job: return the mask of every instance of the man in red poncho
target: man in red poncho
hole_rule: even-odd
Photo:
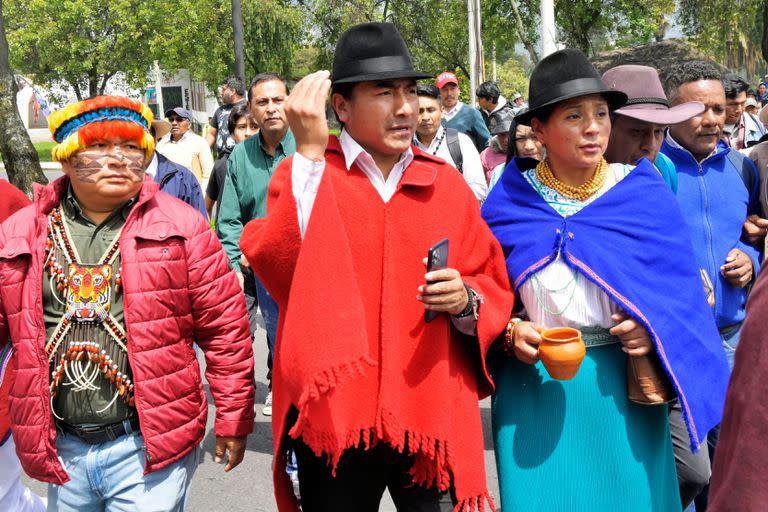
[[[484,472],[483,441],[478,401],[493,390],[484,361],[487,350],[508,323],[513,301],[502,252],[480,216],[476,199],[460,174],[442,160],[411,146],[418,113],[416,79],[429,77],[414,70],[405,44],[393,24],[369,23],[347,29],[337,44],[331,76],[324,70],[303,78],[288,98],[286,113],[297,144],[296,154],[282,162],[270,184],[267,217],[250,222],[242,233],[241,247],[256,273],[279,304],[280,315],[273,386],[276,498],[280,511],[299,510],[284,469],[286,451],[292,449],[297,454],[303,511],[376,510],[386,487],[399,510],[441,510],[440,497],[450,491],[456,510],[483,510],[489,499]],[[424,273],[428,249],[445,237],[449,240],[448,268]],[[331,86],[333,107],[343,127],[340,137],[328,137],[324,106]],[[425,322],[425,309],[438,314],[432,322]]]

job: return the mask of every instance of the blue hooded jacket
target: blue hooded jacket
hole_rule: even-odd
[[[706,297],[685,224],[672,192],[652,163],[644,159],[621,181],[576,214],[564,218],[540,197],[518,169],[530,169],[539,162],[531,159],[515,158],[509,164],[482,206],[482,215],[504,250],[510,280],[516,290],[533,274],[553,261],[559,253],[566,263],[600,288],[628,314],[641,324],[649,333],[661,362],[680,399],[693,450],[697,450],[707,434],[721,419],[729,373],[724,350]]]
[[[715,319],[720,330],[744,321],[747,289],[732,286],[722,275],[720,269],[725,262],[728,253],[736,247],[752,259],[755,277],[760,271],[760,255],[757,249],[741,240],[744,221],[748,215],[759,212],[758,184],[759,178],[752,162],[746,158],[749,170],[754,173],[753,190],[747,190],[744,179],[727,154],[732,150],[722,141],[717,144],[716,152],[699,163],[689,151],[680,147],[668,134],[661,148],[661,152],[671,159],[675,166],[678,177],[678,189],[676,197],[687,226],[699,267],[706,271],[714,287],[715,297]]]
[[[157,171],[154,178],[160,185],[160,190],[185,202],[200,212],[204,218],[208,218],[202,193],[201,186],[192,172],[185,167],[171,161],[162,155],[156,152],[158,163]]]

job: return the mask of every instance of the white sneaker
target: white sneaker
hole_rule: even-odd
[[[262,409],[262,414],[265,416],[271,416],[272,414],[272,393],[270,390],[265,400],[265,403],[263,408]]]

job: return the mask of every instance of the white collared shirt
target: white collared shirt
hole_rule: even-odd
[[[414,155],[410,146],[391,170],[386,180],[370,154],[361,147],[346,131],[342,130],[339,140],[345,160],[345,165],[348,172],[355,163],[368,178],[385,203],[389,201],[394,194],[406,168],[413,161]],[[299,226],[302,237],[305,233],[313,205],[325,166],[325,160],[319,161],[312,161],[298,153],[294,154],[292,165],[292,190],[297,206]]]
[[[458,114],[458,113],[461,109],[463,105],[463,103],[459,101],[454,107],[453,109],[449,110],[444,110],[443,114],[443,118],[445,121],[449,121]]]
[[[172,161],[187,168],[194,174],[201,186],[203,191],[206,190],[208,181],[210,178],[214,163],[211,151],[206,140],[190,130],[181,135],[183,136],[177,141],[173,141],[170,133],[161,138],[156,147],[156,151]]]
[[[478,152],[472,141],[466,134],[458,132],[459,144],[463,160],[462,167],[462,175],[477,199],[482,203],[487,195],[488,191],[481,160]],[[451,166],[456,167],[456,164],[451,155],[445,135],[445,128],[440,126],[428,148],[418,140],[418,134],[414,139],[414,144],[421,149],[444,160]]]
[[[693,156],[693,154],[686,148],[682,146],[673,138],[669,129],[668,128],[665,136],[665,140],[668,144],[674,148],[683,150],[689,153]],[[717,153],[718,149],[717,143],[714,148],[710,154],[702,160],[697,162],[699,165],[707,159]],[[696,160],[695,156],[693,160]]]
[[[157,174],[158,168],[158,160],[157,153],[153,151],[153,157],[145,171],[145,173],[149,175],[153,180]]]

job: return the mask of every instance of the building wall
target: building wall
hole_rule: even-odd
[[[215,96],[208,91],[205,83],[192,80],[187,69],[181,69],[174,76],[164,77],[159,83],[162,91],[163,107],[164,111],[180,106],[191,111],[195,121],[199,126],[203,126],[208,122],[208,118],[219,106]],[[157,98],[154,92],[156,84],[148,84],[144,100],[158,117],[163,117],[163,113],[157,112]]]

